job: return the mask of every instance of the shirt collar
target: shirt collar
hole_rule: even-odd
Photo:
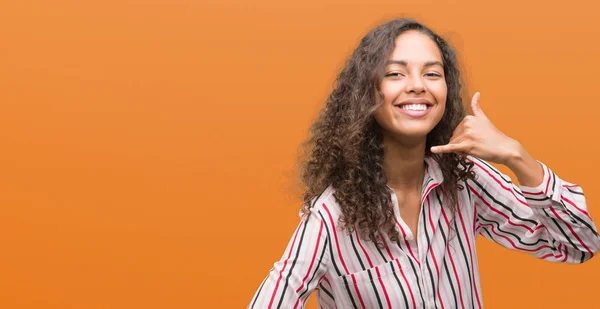
[[[442,184],[443,180],[444,180],[440,166],[435,157],[431,156],[425,156],[426,169],[425,170],[424,184],[430,182],[432,179],[432,183]]]

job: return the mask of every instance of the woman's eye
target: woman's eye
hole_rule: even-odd
[[[426,73],[425,75],[429,77],[441,77],[441,75],[437,73]]]
[[[389,77],[396,77],[403,76],[402,73],[396,72],[391,72],[393,73],[388,73],[384,76]]]

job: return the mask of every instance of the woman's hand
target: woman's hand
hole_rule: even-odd
[[[515,156],[519,155],[521,146],[517,141],[504,134],[494,126],[484,113],[478,103],[480,94],[475,92],[471,104],[474,115],[467,115],[455,130],[448,144],[439,146],[435,146],[431,148],[432,152],[437,154],[454,152],[463,155],[471,155],[484,160],[500,164],[506,164]]]

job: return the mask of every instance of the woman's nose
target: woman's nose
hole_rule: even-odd
[[[410,93],[411,92],[419,93],[424,92],[425,88],[424,84],[419,75],[414,75],[410,77],[409,76],[406,91]]]

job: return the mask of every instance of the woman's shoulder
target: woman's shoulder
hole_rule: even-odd
[[[310,211],[312,213],[322,217],[328,220],[330,218],[336,221],[340,214],[340,208],[335,197],[335,188],[330,185],[319,195],[311,200]]]

